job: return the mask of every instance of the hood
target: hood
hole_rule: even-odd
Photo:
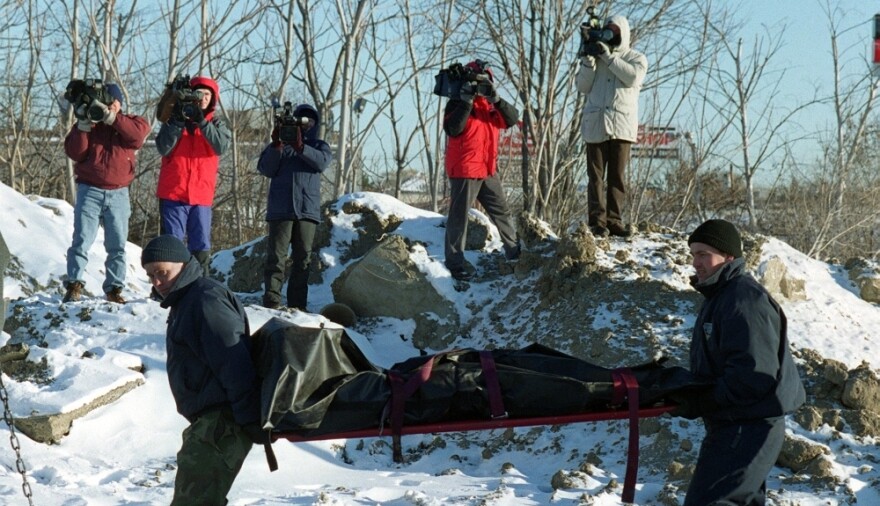
[[[631,39],[630,26],[627,18],[621,15],[611,15],[605,22],[604,26],[606,26],[610,23],[617,25],[620,29],[621,43],[618,47],[619,50],[625,50],[630,48],[631,44]]]
[[[310,129],[304,132],[304,135],[308,138],[316,138],[320,128],[321,120],[319,113],[314,107],[308,104],[298,104],[294,110],[294,116],[301,117],[309,117],[315,120],[314,126]]]
[[[190,81],[190,85],[193,89],[202,88],[206,88],[212,91],[212,99],[205,113],[213,112],[219,102],[219,85],[211,78],[200,76],[195,76]]]

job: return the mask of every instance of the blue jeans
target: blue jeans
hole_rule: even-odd
[[[76,202],[74,209],[74,227],[72,244],[67,253],[67,281],[84,283],[84,274],[88,261],[88,253],[97,235],[99,225],[104,224],[104,244],[107,255],[105,262],[105,279],[101,288],[106,293],[117,287],[123,288],[127,268],[125,254],[131,210],[128,188],[107,190],[78,182]]]

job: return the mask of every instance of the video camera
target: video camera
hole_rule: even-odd
[[[469,83],[475,86],[475,95],[488,96],[492,94],[492,84],[488,72],[486,71],[487,63],[480,60],[475,61],[480,68],[479,72],[473,69],[458,63],[451,64],[448,68],[440,70],[435,77],[435,84],[433,92],[436,95],[451,98],[458,98],[460,95],[461,88],[465,83]]]
[[[114,98],[107,89],[101,79],[75,79],[70,81],[64,94],[64,98],[72,105],[76,118],[80,120],[88,120],[94,122],[98,122],[102,120],[104,116],[106,107],[113,103]],[[77,112],[82,109],[83,113]]]
[[[588,20],[580,24],[581,43],[578,52],[578,56],[596,56],[602,53],[601,49],[598,42],[609,44],[614,37],[614,33],[610,29],[602,27],[602,22],[594,12],[594,6],[587,7]]]
[[[179,105],[179,109],[184,118],[188,119],[194,116],[196,109],[201,109],[201,104],[202,92],[193,89],[190,83],[191,79],[189,75],[178,75],[170,85],[174,97]]]
[[[307,126],[309,121],[307,117],[294,115],[294,107],[290,101],[285,102],[280,111],[276,111],[275,116],[275,125],[278,129],[279,141],[286,143],[293,143],[297,136],[297,130]]]

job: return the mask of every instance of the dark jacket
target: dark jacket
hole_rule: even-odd
[[[212,408],[231,408],[236,422],[241,425],[259,421],[259,387],[250,352],[248,321],[243,307],[234,294],[217,281],[202,276],[202,267],[193,256],[185,266],[170,293],[161,303],[162,307],[170,308],[166,335],[167,371],[170,385],[179,413],[192,422],[200,414]]]
[[[219,87],[214,80],[204,77],[193,77],[190,84],[194,88],[206,88],[212,90],[213,97],[204,113],[204,119],[198,126],[189,120],[182,122],[172,118],[161,126],[156,138],[156,148],[162,156],[158,185],[156,194],[158,198],[193,205],[211,206],[213,202],[216,186],[219,158],[227,149],[231,141],[231,132],[221,120],[214,118],[215,107],[219,100]]]
[[[296,107],[293,115],[313,117],[316,125],[303,133],[303,153],[297,153],[291,145],[278,144],[270,144],[262,151],[257,167],[260,173],[270,178],[266,217],[266,221],[287,220],[308,220],[320,223],[321,190],[320,190],[322,173],[332,161],[332,152],[330,146],[324,141],[317,138],[320,126],[320,118],[316,109],[309,105],[303,104]]]
[[[454,178],[484,179],[496,174],[499,136],[500,129],[506,129],[516,124],[519,112],[514,106],[501,99],[495,104],[490,103],[485,97],[476,96],[472,104],[463,100],[453,99],[447,103],[444,116],[444,131],[449,135],[445,163],[447,177]]]
[[[801,380],[790,353],[786,329],[786,318],[781,308],[758,282],[745,272],[744,259],[738,258],[720,269],[709,279],[702,283],[691,282],[706,298],[695,323],[690,352],[691,371],[699,379],[714,380],[716,384],[712,395],[719,408],[703,416],[708,419],[722,421],[766,418],[780,416],[795,410],[805,401],[805,394]]]
[[[94,124],[90,132],[81,131],[74,125],[64,140],[64,149],[67,156],[74,161],[74,170],[76,182],[85,184],[107,190],[112,190],[126,187],[134,180],[137,150],[141,148],[150,130],[150,126],[145,118],[135,115],[124,114],[120,112],[111,126],[101,122]]]

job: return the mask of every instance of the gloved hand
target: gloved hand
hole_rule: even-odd
[[[80,119],[78,119],[76,125],[78,130],[82,131],[83,132],[90,132],[92,128],[92,122],[88,120]]]
[[[598,40],[595,44],[597,48],[596,52],[596,56],[604,59],[610,55],[610,49],[608,45]]]
[[[303,153],[304,145],[302,135],[302,128],[297,126],[296,130],[296,134],[294,139],[291,145],[297,153]]]
[[[276,125],[273,129],[271,133],[271,138],[273,146],[277,147],[281,146],[279,127]]]
[[[670,393],[667,398],[679,405],[674,410],[669,413],[673,416],[682,417],[688,419],[694,419],[712,413],[718,409],[718,405],[714,398],[711,388],[700,390],[683,390]]]
[[[464,83],[461,87],[459,93],[459,99],[472,104],[477,91],[475,85],[471,83]]]
[[[197,125],[201,125],[205,119],[204,112],[197,104],[193,109],[193,111],[189,119]]]
[[[486,90],[485,91],[484,95],[490,103],[496,103],[501,100],[494,85],[494,84],[490,82]]]
[[[582,65],[588,68],[594,68],[595,66],[595,61],[593,57],[588,55],[584,55],[580,57],[581,65]]]
[[[270,431],[262,429],[259,423],[255,422],[242,426],[242,430],[253,443],[257,445],[263,445],[272,443]]]
[[[115,121],[117,114],[114,110],[108,107],[103,107],[104,113],[102,120],[103,123],[107,125],[112,125]]]

